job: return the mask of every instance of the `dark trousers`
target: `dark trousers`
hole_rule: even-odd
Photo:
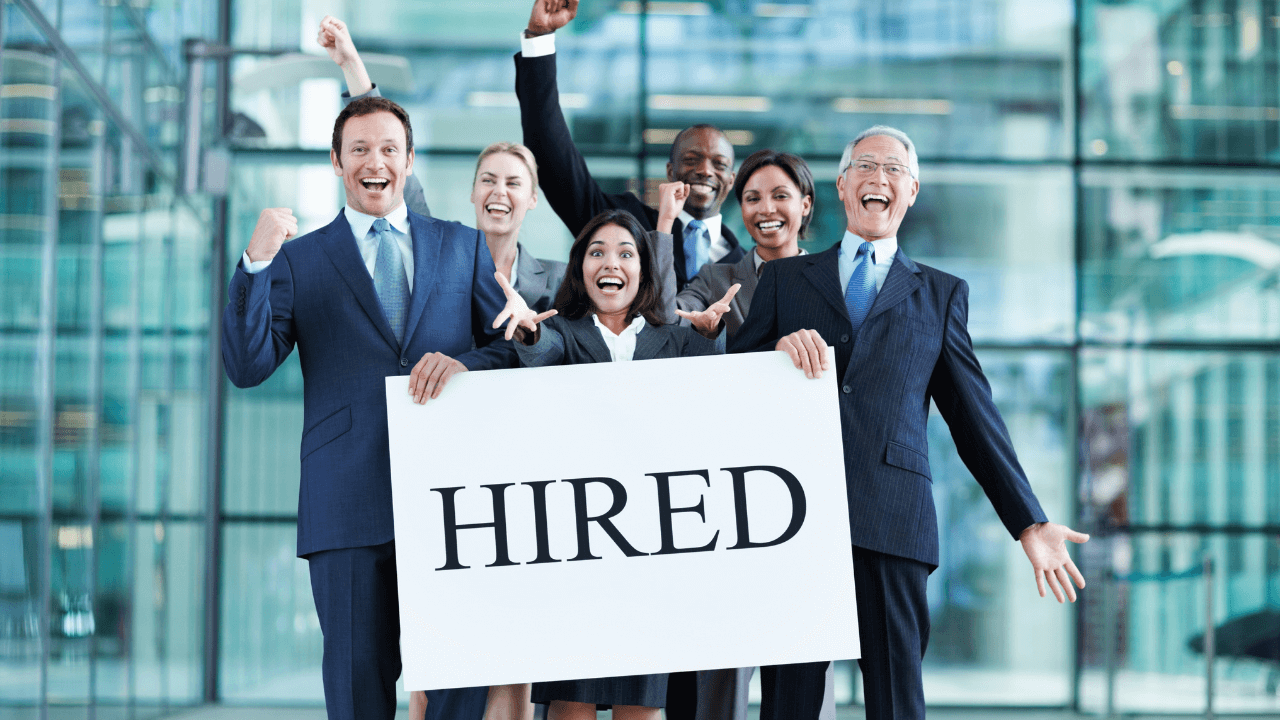
[[[307,556],[314,598],[323,636],[322,674],[328,717],[332,720],[353,720],[357,718],[394,718],[397,703],[396,682],[401,672],[399,641],[400,634],[394,541],[382,545],[321,551]],[[427,720],[480,720],[484,714],[488,687],[428,691]]]
[[[858,621],[862,657],[859,661],[864,683],[864,701],[867,720],[911,720],[925,718],[921,665],[928,641],[930,625],[926,589],[930,566],[917,561],[855,547],[853,553]],[[817,662],[761,668],[763,700],[759,720],[817,720],[821,707],[827,662]]]

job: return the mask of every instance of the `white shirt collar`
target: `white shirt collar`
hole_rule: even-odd
[[[871,241],[875,250],[874,255],[874,264],[878,266],[887,264],[892,262],[898,248],[898,242],[896,236]],[[850,259],[856,257],[858,247],[866,240],[846,229],[845,233],[842,239],[841,254],[847,253]]]
[[[361,239],[367,236],[374,222],[378,218],[360,212],[347,205],[344,209],[345,216],[351,227],[353,235],[356,239]],[[403,202],[384,217],[393,229],[405,235],[411,235],[408,214],[407,204]]]
[[[764,264],[767,262],[761,257],[756,248],[753,248],[752,250],[755,272],[759,275]],[[807,255],[807,249],[799,248],[797,256]]]
[[[717,215],[701,219],[700,222],[707,228],[710,244],[714,246],[717,240],[721,236],[722,214]],[[682,210],[678,216],[685,228],[695,219],[687,212]],[[684,238],[678,238],[681,242]]]
[[[609,351],[612,361],[629,361],[633,360],[638,335],[646,324],[643,316],[637,316],[621,333],[616,335],[600,321],[599,316],[593,313],[593,321],[600,332],[602,340]]]

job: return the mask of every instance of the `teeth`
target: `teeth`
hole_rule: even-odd
[[[698,192],[709,193],[713,192],[712,186],[704,183],[691,183],[691,188],[700,191]]]
[[[491,212],[496,211],[501,212],[508,213],[512,210],[509,206],[500,204],[489,204],[485,206],[485,210]]]
[[[769,230],[776,229],[782,227],[783,223],[780,221],[770,221],[757,224],[757,227],[763,230]]]
[[[389,182],[385,179],[381,178],[367,178],[361,181],[367,187],[383,187]]]
[[[598,279],[598,286],[602,287],[607,286],[622,288],[623,283],[621,279],[610,277]]]
[[[867,194],[863,196],[862,200],[864,203],[868,201],[874,200],[878,200],[887,204],[889,201],[887,197],[882,195],[874,194]]]

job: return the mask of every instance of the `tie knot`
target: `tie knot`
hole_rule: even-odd
[[[874,245],[870,241],[865,241],[858,247],[858,255],[866,255],[874,263],[875,251]]]
[[[688,224],[688,229],[694,232],[700,232],[705,229],[705,224],[701,220],[697,219],[692,219]]]
[[[378,233],[386,232],[390,230],[389,222],[384,218],[381,217],[376,219],[372,225],[371,231]]]

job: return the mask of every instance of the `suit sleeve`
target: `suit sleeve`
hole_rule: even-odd
[[[678,283],[674,267],[672,234],[655,231],[649,231],[647,238],[650,256],[650,268],[659,297],[658,304],[658,313],[664,324],[672,325],[680,324],[681,320],[674,312],[677,307],[677,287]]]
[[[776,263],[766,263],[754,294],[751,299],[750,310],[744,322],[728,343],[728,352],[733,353],[770,351],[774,349],[779,338],[777,313],[778,307],[778,294],[777,267]]]
[[[940,356],[930,379],[929,392],[948,426],[962,460],[986,493],[1005,527],[1016,540],[1029,525],[1048,520],[1033,492],[1015,453],[1008,431],[993,400],[989,384],[982,371],[967,330],[968,285],[960,280],[948,302],[946,325]]]
[[[414,174],[410,174],[406,181],[404,191],[404,200],[409,209],[425,217],[432,217],[425,196],[422,184]],[[348,91],[343,91],[341,95],[344,108],[356,100],[372,97],[381,97],[380,92],[375,84],[367,93],[352,97]]]
[[[565,353],[565,338],[558,328],[560,324],[555,316],[540,323],[538,340],[532,345],[525,345],[521,343],[514,343],[522,367],[539,367],[563,364]]]
[[[238,388],[253,387],[266,380],[287,357],[294,346],[293,298],[294,294],[292,271],[286,252],[280,251],[266,269],[254,274],[246,273],[241,265],[237,265],[229,286],[228,303],[223,312],[221,348],[224,368],[230,381]]]
[[[560,106],[557,82],[555,54],[530,58],[518,53],[515,57],[516,73],[516,92],[520,106],[524,143],[533,153],[538,164],[543,194],[572,234],[576,236],[589,221],[602,211],[620,207],[636,214],[638,209],[603,192],[588,170],[584,159],[574,143]],[[641,205],[638,199],[632,198],[635,205]],[[643,224],[646,217],[636,216]]]
[[[456,358],[471,371],[517,367],[517,359],[512,343],[504,338],[504,330],[492,328],[492,322],[506,305],[505,294],[494,277],[496,269],[482,231],[467,228],[463,231],[473,231],[475,244],[472,285],[472,304],[471,331],[476,347]]]

